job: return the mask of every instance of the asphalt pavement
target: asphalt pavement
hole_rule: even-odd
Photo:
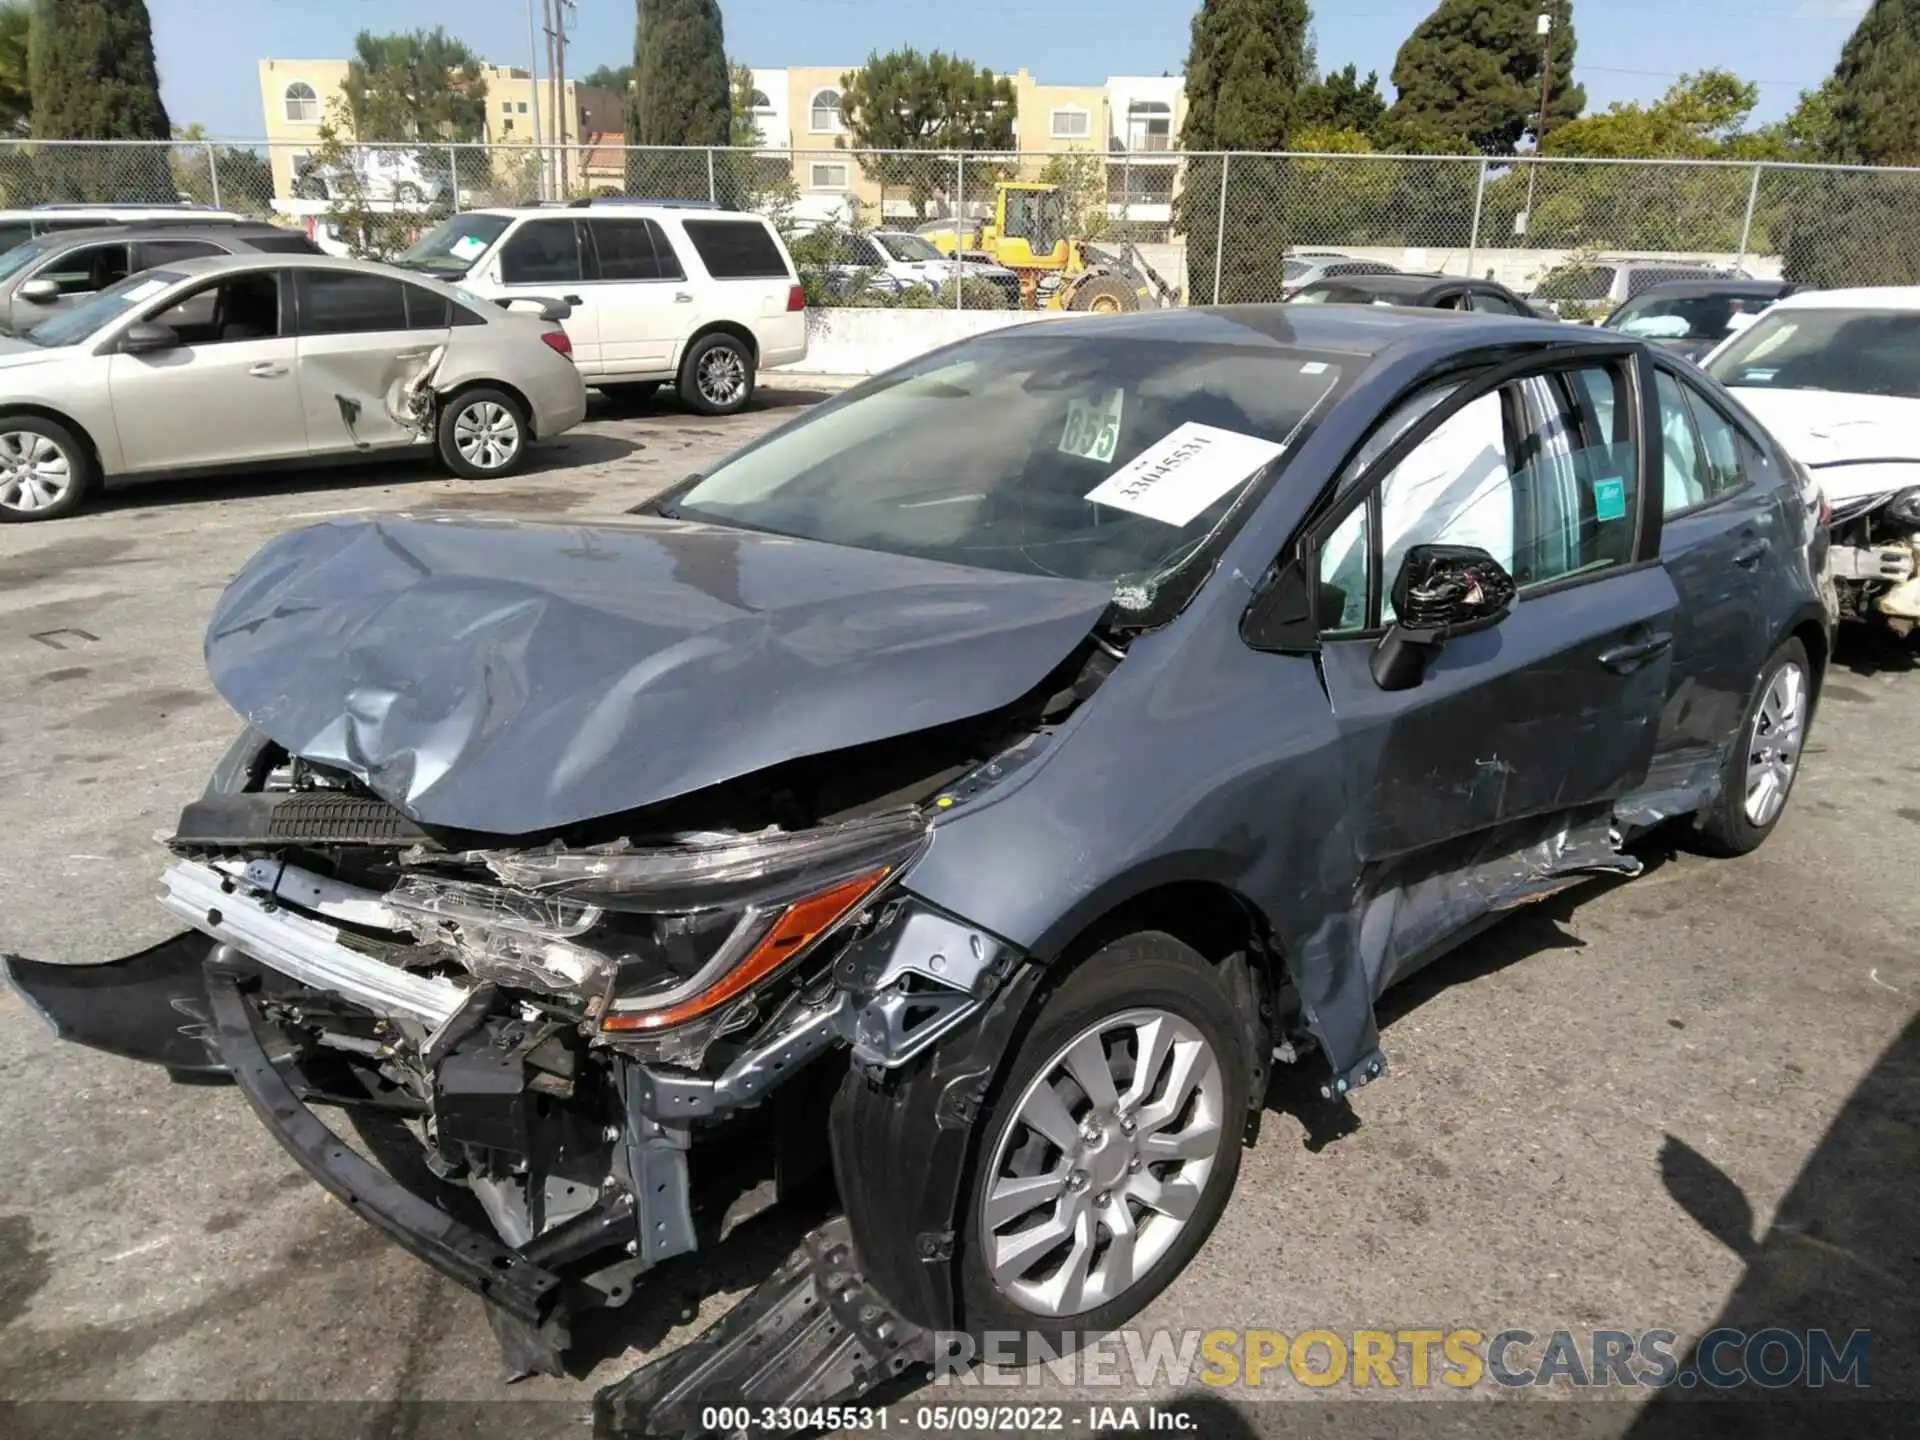
[[[1732,863],[1701,859],[1654,837],[1642,878],[1592,885],[1527,908],[1388,997],[1382,1019],[1390,1075],[1338,1107],[1283,1073],[1222,1224],[1190,1270],[1131,1325],[1134,1331],[1378,1331],[1675,1332],[1677,1352],[1717,1325],[1871,1331],[1872,1393],[1914,1403],[1920,1284],[1920,1117],[1916,865],[1920,830],[1920,683],[1909,646],[1852,639],[1832,672],[1788,816],[1760,853]],[[161,1072],[58,1043],[11,992],[0,991],[0,1401],[356,1401],[378,1415],[408,1401],[550,1401],[571,1422],[597,1387],[633,1369],[643,1347],[682,1344],[783,1256],[800,1222],[776,1215],[745,1227],[716,1255],[663,1272],[573,1376],[501,1385],[496,1346],[476,1301],[385,1241],[303,1177],[229,1088],[175,1085]],[[514,478],[491,484],[445,479],[427,462],[140,487],[69,520],[0,531],[0,949],[67,963],[122,955],[175,929],[153,899],[164,833],[238,728],[203,674],[199,636],[220,589],[261,542],[286,527],[329,515],[452,508],[580,517],[614,514],[787,418],[818,394],[774,387],[743,417],[705,420],[662,403],[603,409]],[[1307,1387],[1281,1369],[1217,1395],[1274,1400],[1256,1426],[1270,1432],[1338,1400],[1397,1400],[1373,1432],[1409,1434],[1416,1415],[1468,1413],[1407,1398],[1579,1399],[1572,1386],[1362,1389]],[[1651,1434],[1675,1396],[1609,1390],[1604,1404],[1473,1412],[1474,1433]],[[1091,1405],[1194,1389],[1042,1375],[993,1392],[922,1390],[896,1408],[904,1426],[929,1398],[1064,1403],[1074,1430],[1093,1434]]]

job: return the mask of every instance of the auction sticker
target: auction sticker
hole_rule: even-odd
[[[1085,499],[1177,526],[1185,526],[1233,488],[1284,452],[1284,445],[1249,435],[1188,421],[1086,494]]]
[[[1115,388],[1092,403],[1077,398],[1070,403],[1059,450],[1067,454],[1109,464],[1114,458],[1122,418],[1124,391]]]

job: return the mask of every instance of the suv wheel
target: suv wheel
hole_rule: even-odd
[[[1193,949],[1163,932],[1140,932],[1112,942],[1081,964],[1042,1006],[1013,1061],[991,1113],[964,1203],[961,1255],[967,1319],[971,1328],[1031,1331],[1056,1339],[1068,1331],[1109,1329],[1123,1323],[1167,1286],[1200,1248],[1222,1212],[1238,1173],[1249,1069],[1232,999],[1214,968]]]
[[[61,424],[32,414],[0,418],[0,522],[29,522],[56,518],[76,511],[84,502],[95,480],[91,455],[74,434]]]
[[[490,478],[512,473],[521,466],[526,452],[527,424],[516,401],[501,390],[483,387],[463,392],[442,407],[437,429],[438,448],[443,461],[455,474],[467,478]]]
[[[1802,643],[1791,639],[1774,652],[1763,668],[1737,743],[1732,747],[1721,779],[1720,794],[1698,824],[1702,847],[1711,853],[1729,857],[1749,853],[1763,843],[1784,812],[1797,773],[1812,703],[1811,666]]]
[[[713,415],[732,414],[744,408],[752,396],[755,378],[753,358],[746,344],[730,334],[716,333],[702,338],[691,348],[683,364],[677,388],[683,403],[698,413]]]

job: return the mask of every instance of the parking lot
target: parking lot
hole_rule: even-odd
[[[1390,1075],[1339,1106],[1283,1073],[1227,1214],[1198,1260],[1131,1328],[1279,1330],[1676,1331],[1684,1344],[1712,1326],[1872,1329],[1872,1394],[1915,1401],[1920,1235],[1912,1191],[1920,1110],[1915,854],[1920,842],[1920,682],[1904,647],[1850,636],[1832,670],[1788,818],[1756,856],[1708,862],[1652,837],[1641,879],[1590,886],[1529,907],[1389,996],[1381,1015]],[[0,1399],[364,1401],[542,1399],[578,1403],[635,1365],[640,1347],[684,1341],[756,1280],[798,1233],[780,1217],[748,1225],[717,1255],[669,1267],[580,1376],[500,1385],[497,1348],[476,1301],[385,1241],[303,1177],[230,1089],[174,1086],[162,1072],[57,1042],[9,991],[0,998]],[[89,515],[0,531],[1,949],[64,962],[121,955],[174,929],[151,897],[165,832],[238,727],[201,668],[201,628],[224,583],[264,539],[290,526],[332,515],[439,507],[585,518],[614,515],[819,398],[775,385],[743,417],[707,421],[663,404],[601,410],[517,477],[492,485],[444,479],[431,462],[121,490]],[[1648,1423],[1640,1397],[1530,1422],[1608,1436]],[[1286,1381],[1273,1399],[1339,1398]],[[1003,1398],[1061,1393],[1052,1380]]]

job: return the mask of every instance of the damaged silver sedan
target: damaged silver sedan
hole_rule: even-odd
[[[205,641],[211,677],[247,727],[172,837],[161,901],[188,930],[147,953],[88,967],[9,960],[10,978],[67,1038],[187,1073],[230,1075],[295,1159],[370,1222],[483,1297],[511,1373],[560,1368],[568,1343],[665,1260],[710,1246],[749,1193],[778,1199],[829,1169],[842,1211],[704,1337],[602,1392],[608,1429],[692,1433],[713,1401],[843,1401],[926,1360],[932,1331],[1084,1332],[1121,1324],[1181,1272],[1225,1207],[1274,1062],[1310,1066],[1335,1098],[1386,1073],[1373,1005],[1384,990],[1515,906],[1596,875],[1633,875],[1632,834],[1670,820],[1726,855],[1760,845],[1785,810],[1831,639],[1808,558],[1815,523],[1783,458],[1715,385],[1631,339],[1522,320],[1348,307],[1257,307],[1064,322],[962,342],[849,392],[619,520],[592,524],[403,516],[317,525],[274,540],[226,591]],[[334,1137],[312,1106],[344,1106],[398,1123],[439,1188],[410,1191]],[[1672,505],[1663,435],[1709,427],[1738,457],[1724,490]]]
[[[505,476],[522,467],[532,444],[574,427],[585,415],[585,390],[563,327],[565,300],[542,299],[539,314],[505,310],[437,282],[372,263],[315,256],[260,253],[186,260],[130,276],[16,339],[0,340],[0,522],[50,520],[79,510],[101,484],[192,472],[386,456],[430,445],[454,474],[477,479]]]

